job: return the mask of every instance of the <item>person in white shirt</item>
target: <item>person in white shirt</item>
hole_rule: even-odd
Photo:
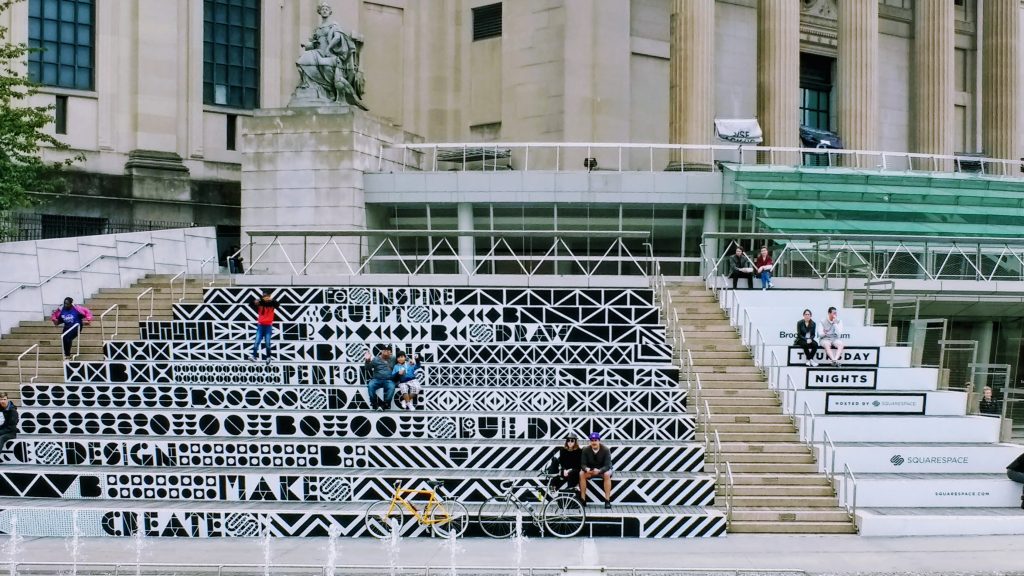
[[[844,345],[840,338],[843,328],[841,323],[837,315],[837,311],[835,307],[828,307],[827,318],[819,323],[819,345],[824,349],[826,357],[835,366],[840,367]]]

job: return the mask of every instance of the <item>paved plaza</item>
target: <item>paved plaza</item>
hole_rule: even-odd
[[[600,568],[699,569],[740,569],[749,570],[794,569],[816,574],[1024,574],[1020,536],[866,538],[857,536],[731,535],[725,538],[672,540],[599,538],[595,539],[528,539],[523,545],[523,567],[555,568],[568,566],[570,574],[599,574]],[[265,553],[260,539],[186,539],[152,539],[143,543],[143,563],[261,564]],[[458,541],[456,549],[457,567],[465,568],[468,574],[474,566],[515,569],[515,542],[475,538]],[[398,566],[449,569],[451,556],[447,541],[419,537],[399,542]],[[273,565],[322,565],[327,559],[327,540],[322,538],[272,540],[271,551]],[[388,552],[380,541],[364,538],[339,540],[338,565],[388,565]],[[129,539],[83,539],[83,562],[135,562],[134,542]],[[70,558],[64,539],[39,538],[22,541],[20,556],[24,562],[52,562]]]

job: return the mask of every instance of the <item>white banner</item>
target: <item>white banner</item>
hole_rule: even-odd
[[[877,369],[853,369],[815,368],[807,368],[805,387],[809,389],[876,389]]]
[[[925,415],[926,395],[922,393],[898,394],[870,393],[826,393],[825,414],[865,414],[869,415],[896,414],[904,414]]]

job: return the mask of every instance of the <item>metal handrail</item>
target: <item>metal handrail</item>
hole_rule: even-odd
[[[726,480],[726,521],[727,527],[731,525],[731,521],[732,515],[734,490],[735,482],[731,468],[731,465],[727,460],[725,464]]]
[[[810,409],[809,404],[805,401],[800,418],[800,441],[810,445],[814,445],[814,435],[816,423],[814,414]],[[805,435],[809,426],[809,433],[810,432],[805,440]],[[808,427],[807,423],[808,418],[810,422]]]
[[[722,450],[719,432],[716,429],[713,436],[714,444],[714,457],[715,479],[715,483],[717,484],[719,480],[720,465]]]
[[[822,455],[822,462],[824,471],[829,482],[833,482],[835,475],[836,447],[829,435],[827,430],[823,430]],[[828,458],[831,454],[831,460]],[[831,461],[831,466],[828,464]]]
[[[855,518],[857,507],[857,480],[849,465],[844,463],[843,480],[843,505],[846,509],[850,518]],[[849,487],[852,486],[852,494]]]
[[[216,281],[216,261],[215,263],[216,256],[214,255],[203,260],[200,264],[200,277],[201,283],[205,284],[205,268],[208,263],[213,263],[211,274],[211,280],[207,286],[212,286]]]
[[[178,278],[182,278],[182,293],[181,298],[177,301],[181,302],[184,300],[186,292],[187,272],[187,267],[171,278],[169,282],[170,292],[171,299],[173,300],[175,296],[175,291],[174,286],[175,282]]]
[[[39,374],[39,344],[37,343],[31,346],[19,355],[17,359],[19,378],[19,383],[25,383],[22,365],[22,358],[34,350],[35,352],[35,375],[27,382],[31,384],[35,382]]]
[[[137,305],[137,310],[138,320],[143,321],[141,305],[141,299],[148,294],[150,297],[149,315],[144,319],[148,321],[151,319],[154,314],[154,287],[149,287],[136,297]]]
[[[80,351],[82,336],[81,332],[83,324],[79,323],[76,323],[62,332],[61,337],[61,346],[63,346],[63,339],[73,331],[78,331],[78,334],[75,340],[75,345],[76,347],[75,352],[72,356],[72,360],[76,359],[80,355]]]
[[[115,339],[118,334],[119,326],[119,304],[116,303],[111,306],[99,316],[101,333],[101,340],[107,340],[105,333],[105,317],[113,310],[115,317],[115,325],[113,334],[111,335],[111,339]]]
[[[28,288],[40,288],[54,279],[59,276],[70,273],[78,273],[82,272],[100,260],[111,259],[124,260],[132,257],[143,249],[154,245],[151,241],[143,244],[128,254],[123,256],[115,255],[100,255],[93,258],[85,264],[76,269],[63,269],[53,274],[36,284],[23,284],[13,288],[0,296],[0,300],[4,300],[17,291]]]

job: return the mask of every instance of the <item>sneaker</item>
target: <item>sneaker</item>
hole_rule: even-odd
[[[612,509],[612,505],[611,502],[607,501],[604,504],[604,509],[608,510]]]
[[[410,407],[406,400],[402,400],[400,403],[401,408],[406,410],[410,409]]]
[[[812,362],[809,360],[807,361],[806,361],[805,365],[808,366],[812,366]]]
[[[379,412],[383,412],[384,410],[384,408],[382,406],[378,405],[375,407],[375,411]]]
[[[410,411],[414,411],[415,409],[414,405],[412,403],[408,403],[406,407],[406,410]]]
[[[254,355],[255,356],[251,356],[250,359],[251,362],[258,362],[258,358]]]
[[[272,361],[272,359],[268,357],[267,359],[266,357],[265,364],[266,366],[270,366]]]
[[[770,289],[774,288],[774,286],[773,282],[770,281],[768,284],[768,288]]]
[[[762,286],[762,291],[766,291],[767,289],[767,287],[766,286]]]
[[[819,365],[815,360],[811,360],[810,363],[810,364],[812,367],[816,367]]]

